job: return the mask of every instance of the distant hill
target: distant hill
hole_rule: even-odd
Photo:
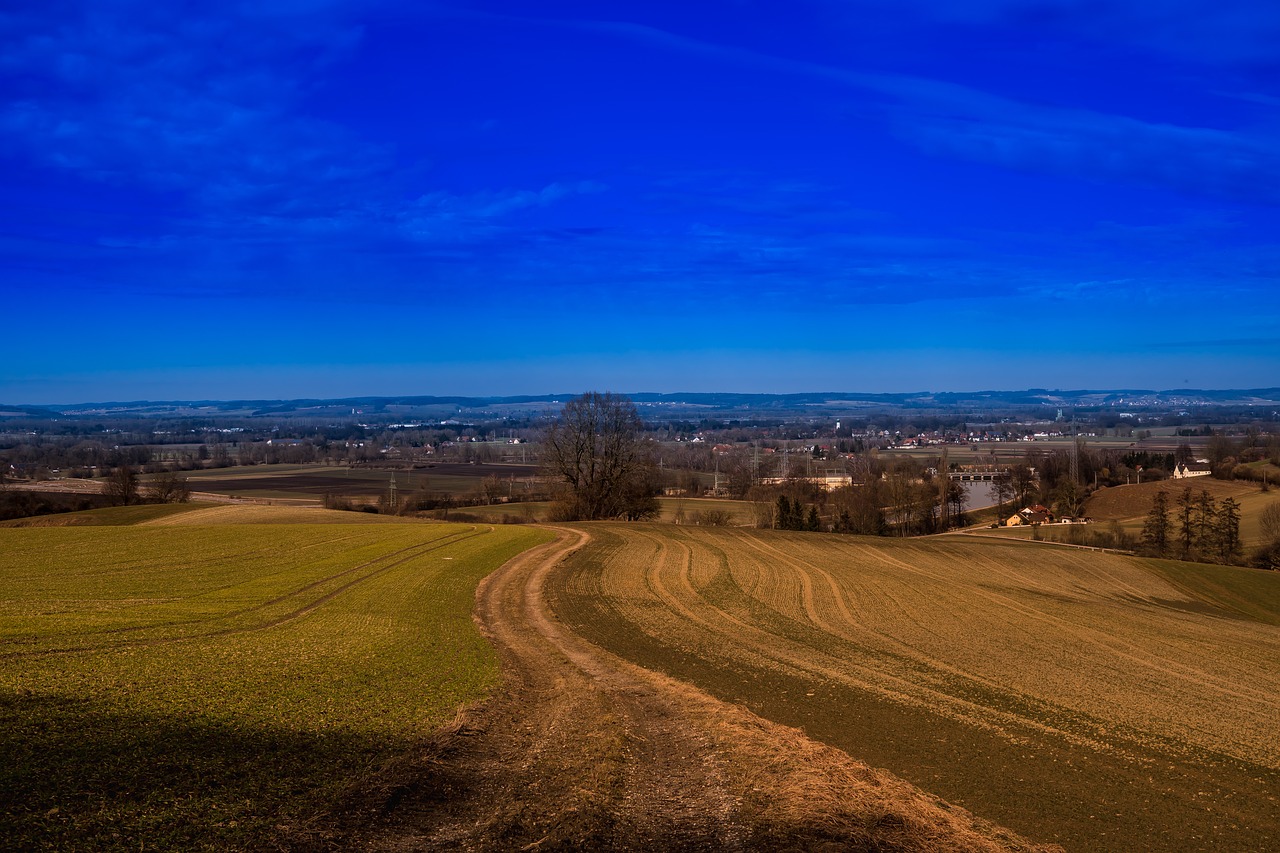
[[[1183,389],[1156,391],[1147,389],[1083,390],[1032,389],[1003,391],[870,393],[846,391],[810,392],[785,394],[713,392],[666,393],[638,392],[628,395],[644,413],[654,409],[708,413],[926,410],[1063,408],[1124,411],[1163,410],[1221,406],[1280,407],[1280,387],[1259,389]],[[573,393],[502,396],[368,396],[325,399],[253,400],[106,401],[43,406],[0,404],[0,416],[24,417],[97,417],[148,416],[167,417],[305,415],[321,417],[341,413],[432,413],[465,411],[552,410],[577,394]]]

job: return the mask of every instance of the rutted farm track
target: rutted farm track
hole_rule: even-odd
[[[492,850],[529,849],[810,849],[832,843],[833,849],[968,850],[1034,849],[1029,843],[828,746],[714,698],[692,686],[629,663],[572,633],[550,613],[546,594],[575,578],[576,550],[592,547],[587,531],[562,529],[560,540],[516,557],[482,583],[477,595],[477,620],[503,656],[507,689],[485,705],[463,715],[416,767],[403,769],[401,784],[389,788],[375,834],[359,833],[364,847],[388,850],[435,849]]]

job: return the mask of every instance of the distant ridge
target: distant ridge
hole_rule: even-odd
[[[844,391],[783,393],[690,392],[663,393],[641,392],[627,394],[640,407],[680,406],[725,412],[737,410],[789,411],[819,409],[903,408],[908,409],[934,408],[951,409],[965,406],[1119,408],[1280,405],[1280,387],[1253,389],[1101,389],[1055,390],[1045,389],[875,393]],[[480,409],[544,404],[551,407],[581,392],[555,394],[488,396],[429,395],[367,396],[331,398],[135,401],[92,402],[41,406],[0,403],[0,415],[12,417],[193,416],[236,413],[248,416],[316,414],[334,414],[337,410],[383,412],[389,409]]]

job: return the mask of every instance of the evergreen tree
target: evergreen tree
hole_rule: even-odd
[[[1142,541],[1144,550],[1151,555],[1162,557],[1167,554],[1170,525],[1166,492],[1160,491],[1156,493],[1152,508],[1147,517],[1142,532]]]
[[[1224,500],[1218,513],[1215,528],[1215,542],[1219,559],[1223,564],[1231,564],[1241,551],[1239,532],[1240,511],[1238,503],[1232,498],[1228,497]]]
[[[1195,500],[1191,488],[1187,486],[1177,501],[1177,510],[1179,553],[1181,559],[1186,560],[1190,558],[1195,537],[1195,526],[1193,522],[1195,505]]]
[[[817,508],[816,506],[811,505],[805,522],[804,529],[813,532],[817,532],[821,530],[821,523]]]
[[[853,522],[850,514],[847,509],[841,509],[834,526],[835,533],[853,533]]]
[[[780,495],[777,502],[776,521],[775,528],[783,530],[795,530],[800,529],[801,513],[801,506],[798,500],[794,503],[785,495]]]
[[[1215,530],[1216,508],[1215,502],[1207,490],[1202,490],[1196,504],[1195,520],[1196,540],[1200,547],[1207,549],[1211,548]]]

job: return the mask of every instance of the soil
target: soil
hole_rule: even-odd
[[[583,530],[559,528],[559,540],[518,556],[484,580],[477,593],[476,622],[498,649],[504,668],[503,688],[485,704],[468,710],[402,766],[384,771],[377,786],[364,785],[333,823],[341,829],[319,833],[335,848],[389,851],[428,850],[667,849],[694,850],[1040,850],[1019,837],[804,736],[799,730],[772,723],[679,681],[629,663],[584,640],[554,618],[544,596],[544,583],[560,563],[591,538]]]

